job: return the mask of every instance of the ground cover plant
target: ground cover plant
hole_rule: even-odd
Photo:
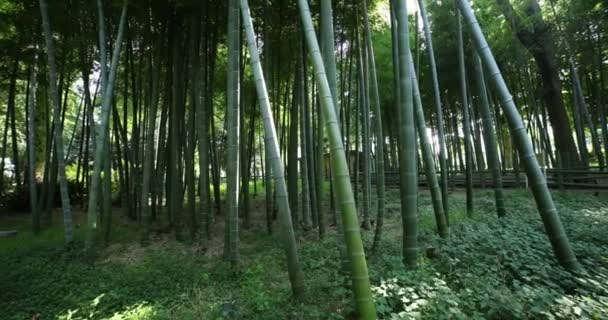
[[[1,319],[273,319],[345,319],[354,312],[346,278],[339,270],[339,257],[333,236],[320,241],[310,241],[310,235],[300,235],[302,264],[308,293],[302,302],[293,301],[288,283],[283,280],[286,273],[281,248],[276,245],[277,236],[260,235],[253,230],[243,233],[243,260],[240,271],[236,276],[231,273],[229,263],[216,256],[221,249],[211,247],[208,255],[200,255],[195,247],[178,242],[166,234],[159,233],[151,246],[141,247],[137,241],[137,235],[123,225],[124,237],[103,249],[92,262],[78,249],[66,250],[56,246],[63,241],[59,222],[36,239],[22,220],[4,221],[23,232],[12,242],[3,241],[0,247],[3,259],[2,270]],[[608,200],[581,193],[556,193],[556,201],[585,271],[576,275],[564,271],[554,260],[540,223],[536,218],[534,204],[523,191],[508,191],[506,195],[509,218],[502,220],[495,219],[491,192],[484,192],[475,198],[479,213],[472,219],[466,219],[464,194],[459,192],[449,195],[454,206],[450,238],[444,240],[435,234],[430,197],[420,197],[419,209],[422,228],[420,239],[426,249],[418,270],[406,270],[401,263],[399,233],[400,218],[395,207],[387,207],[386,234],[376,255],[370,259],[370,276],[379,319],[419,318],[450,319],[510,319],[532,318],[543,319],[602,318],[608,311],[608,244],[605,238]],[[372,233],[363,234],[369,247]],[[392,199],[398,196],[392,189],[387,196]]]

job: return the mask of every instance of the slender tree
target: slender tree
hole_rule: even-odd
[[[473,152],[471,142],[471,130],[469,108],[469,102],[467,88],[467,83],[464,46],[463,32],[461,15],[456,10],[457,22],[458,54],[460,82],[461,99],[463,119],[464,146],[465,148],[465,174],[466,196],[466,212],[469,217],[473,215],[473,185],[472,181],[473,171]]]
[[[240,90],[239,86],[240,70],[240,35],[239,4],[238,0],[229,0],[228,7],[228,39],[227,50],[228,54],[227,71],[226,123],[227,129],[227,162],[226,166],[227,180],[227,220],[228,242],[224,244],[228,247],[228,258],[233,268],[237,267],[239,254],[238,249],[239,175],[239,143],[240,139],[239,134],[239,104]]]
[[[427,182],[430,189],[438,234],[445,239],[448,235],[448,228],[445,215],[443,208],[441,190],[437,178],[433,156],[431,143],[427,133],[426,125],[418,81],[415,73],[412,73],[412,83],[414,99],[414,110],[415,120],[417,128],[417,132],[421,149]],[[412,56],[410,54],[410,66],[411,70],[414,70],[414,65]]]
[[[300,161],[300,166],[302,185],[302,193],[301,200],[302,206],[301,211],[302,215],[302,224],[305,231],[310,229],[312,227],[310,203],[310,185],[308,171],[309,170],[307,160],[307,127],[306,123],[307,103],[305,96],[305,88],[306,84],[305,79],[303,61],[305,58],[303,55],[303,50],[300,49],[302,56],[298,60],[299,67],[301,70],[302,83],[299,94],[300,114],[300,142],[301,140],[300,148],[301,152]]]
[[[98,216],[97,211],[98,197],[100,192],[101,174],[104,156],[104,152],[110,152],[110,150],[106,150],[107,144],[106,142],[109,137],[109,120],[112,104],[113,88],[116,76],[126,21],[127,9],[128,0],[124,0],[123,4],[117,37],[112,56],[112,61],[109,74],[107,79],[107,83],[102,83],[101,120],[98,129],[98,136],[97,145],[94,146],[95,150],[93,170],[89,192],[87,220],[88,230],[86,245],[87,249],[91,250],[95,240],[95,235],[97,231]],[[103,39],[99,42],[105,42]],[[100,36],[102,35],[100,30]]]
[[[147,119],[145,140],[144,141],[145,145],[143,162],[141,204],[142,202],[142,214],[144,226],[142,241],[147,241],[149,236],[150,226],[152,217],[150,204],[153,198],[150,193],[151,191],[152,171],[154,167],[154,155],[155,151],[154,136],[156,130],[156,126],[158,107],[160,68],[154,68],[153,58],[151,54],[148,60],[148,67],[151,73],[149,100],[148,104],[150,108]]]
[[[275,183],[277,187],[277,198],[284,242],[284,246],[287,258],[289,275],[293,294],[298,299],[302,298],[304,290],[303,274],[300,266],[295,235],[292,223],[290,210],[289,206],[283,166],[279,156],[279,148],[275,125],[273,121],[268,92],[266,87],[265,80],[261,65],[249,8],[248,0],[240,0],[242,17],[248,46],[260,109],[264,126],[264,132],[267,155],[273,167],[274,177]]]
[[[183,90],[185,80],[184,63],[181,50],[182,44],[181,38],[182,32],[181,17],[178,12],[174,12],[172,19],[172,32],[177,35],[173,40],[171,44],[171,60],[172,68],[170,73],[171,75],[169,117],[169,126],[167,144],[169,155],[166,168],[167,181],[166,188],[166,193],[168,208],[168,214],[170,225],[173,229],[177,241],[183,241],[183,187],[183,165],[185,138],[184,122],[185,104]]]
[[[340,105],[338,97],[338,92],[337,75],[334,52],[335,52],[334,27],[333,23],[332,0],[321,0],[320,7],[321,50],[323,62],[327,72],[327,78],[336,115],[340,115]],[[326,225],[325,211],[322,208],[322,200],[324,175],[325,159],[325,150],[323,141],[324,137],[324,125],[325,119],[323,119],[324,113],[320,111],[318,114],[318,135],[319,143],[317,177],[318,182],[317,187],[317,205],[319,224],[319,234],[320,238],[324,237]],[[340,231],[339,232],[338,241],[342,242]],[[337,211],[335,216],[339,219],[340,213]],[[344,246],[339,243],[340,248]]]
[[[298,0],[298,5],[308,49],[312,59],[316,83],[319,89],[321,106],[330,143],[332,174],[336,191],[336,198],[342,217],[343,230],[351,268],[351,276],[359,319],[376,319],[376,311],[372,296],[363,246],[349,172],[337,115],[325,68],[318,44],[308,3],[306,0]]]
[[[7,140],[9,124],[9,120],[10,120],[8,104],[7,105],[7,111],[6,113],[4,127],[3,132],[2,145],[1,143],[2,148],[2,152],[0,154],[0,186],[4,186],[4,177],[5,161],[7,144]]]
[[[447,221],[449,222],[448,215],[449,217],[448,186],[447,149],[445,139],[443,115],[441,100],[441,94],[438,77],[432,38],[432,33],[427,16],[423,0],[418,0],[418,4],[420,9],[420,14],[422,19],[426,46],[428,51],[431,74],[433,86],[433,94],[436,117],[436,123],[439,147],[439,161],[441,173],[441,184],[442,202]]]
[[[200,206],[199,211],[201,224],[199,240],[205,248],[207,240],[211,239],[211,215],[212,217],[210,198],[210,177],[209,173],[210,169],[209,146],[210,139],[209,130],[210,117],[209,112],[208,103],[211,99],[207,94],[203,95],[206,89],[210,84],[207,83],[209,76],[213,71],[208,65],[203,65],[203,72],[202,76],[195,72],[193,80],[193,90],[198,91],[195,97],[196,109],[196,115],[198,142],[199,176],[199,190]],[[205,34],[208,24],[203,21],[203,29],[201,33]],[[206,54],[208,51],[207,44],[203,44],[203,49]],[[205,11],[205,17],[207,18],[209,13]]]
[[[378,246],[381,238],[385,209],[385,160],[384,149],[385,143],[379,94],[373,44],[371,31],[367,9],[367,1],[363,0],[362,5],[362,10],[364,22],[365,36],[365,45],[367,52],[367,57],[369,61],[370,83],[370,90],[372,97],[374,117],[376,144],[376,181],[377,205],[376,228],[372,248],[372,252],[376,252]]]
[[[289,111],[289,117],[290,121],[289,126],[289,138],[288,149],[287,176],[289,201],[294,226],[297,230],[300,222],[299,207],[298,203],[299,189],[298,158],[299,139],[298,124],[299,120],[298,111],[300,100],[299,96],[302,83],[301,70],[299,63],[296,63],[292,93],[292,102]]]
[[[552,127],[556,150],[559,153],[565,167],[570,168],[580,165],[580,159],[574,141],[571,128],[563,101],[561,83],[559,76],[559,68],[555,57],[552,31],[543,18],[538,0],[525,1],[524,17],[520,17],[511,4],[511,0],[496,0],[503,13],[520,41],[532,55],[540,73],[543,97]]]
[[[320,7],[321,52],[323,63],[326,69],[328,82],[334,109],[338,121],[341,112],[340,101],[338,98],[338,91],[337,74],[335,62],[335,52],[332,4],[331,0],[321,0]],[[323,198],[326,160],[325,156],[324,123],[326,122],[323,106],[318,106],[318,152],[317,179],[319,182],[317,185],[317,205],[319,224],[319,237],[324,238],[327,221],[322,203],[323,203]],[[341,263],[341,271],[346,275],[349,270],[349,265],[348,251],[343,228],[341,208],[338,204],[336,207],[336,188],[334,180],[330,179],[330,193],[329,200],[331,209],[335,210],[333,215],[336,226],[337,240]],[[330,166],[327,176],[333,176],[334,173]],[[355,184],[358,179],[355,173]],[[331,142],[330,144],[330,155],[331,153]],[[323,100],[320,96],[318,100]],[[324,102],[319,101],[319,105]]]
[[[486,68],[499,97],[513,137],[523,163],[536,203],[554,252],[560,264],[568,270],[579,270],[580,266],[574,254],[547,186],[546,180],[534,155],[530,139],[525,130],[522,119],[518,112],[508,88],[496,63],[494,57],[470,5],[467,0],[457,0],[458,7],[470,29],[474,44]]]
[[[30,199],[30,208],[32,213],[34,234],[38,234],[40,231],[40,211],[37,202],[37,191],[36,168],[36,152],[35,141],[36,125],[35,121],[36,117],[36,103],[38,64],[38,49],[35,45],[33,59],[30,71],[30,75],[28,93],[28,117],[27,121],[28,129],[28,172]],[[3,171],[0,171],[0,175],[2,175]]]
[[[21,173],[17,141],[16,118],[16,109],[15,111],[16,95],[17,79],[19,68],[19,59],[15,58],[13,62],[8,92],[7,117],[10,116],[11,121],[10,122],[11,139],[12,151],[12,160],[14,175],[14,180],[17,190],[21,190]]]
[[[64,235],[66,244],[70,244],[73,240],[73,229],[72,214],[67,181],[65,173],[65,159],[63,149],[63,141],[61,121],[61,107],[59,99],[59,93],[57,85],[57,77],[55,57],[55,50],[48,12],[48,5],[46,0],[39,0],[39,4],[42,18],[42,24],[47,51],[47,62],[49,86],[51,100],[53,107],[53,121],[55,144],[55,151],[57,167],[57,172],[60,185],[60,193],[62,205],[64,225]]]
[[[475,78],[483,127],[486,157],[488,158],[488,164],[491,171],[493,180],[496,210],[498,217],[505,217],[506,213],[504,201],[502,176],[499,157],[496,140],[497,140],[493,117],[491,113],[482,65],[479,56],[474,49],[473,61],[475,72]]]
[[[370,117],[369,98],[370,94],[369,77],[369,62],[366,49],[364,53],[365,46],[361,39],[358,32],[359,28],[357,23],[356,31],[358,56],[359,60],[359,67],[360,91],[358,96],[360,97],[359,105],[362,130],[361,134],[362,138],[363,168],[363,184],[362,193],[363,221],[362,225],[363,229],[368,230],[371,228],[370,210],[371,202],[371,150]]]
[[[583,94],[583,89],[573,59],[571,59],[571,74],[573,85],[574,104],[576,105],[579,112],[577,116],[580,118],[582,135],[584,136],[584,129],[583,123],[586,123],[590,130],[591,134],[593,150],[594,150],[600,169],[604,169],[604,159],[601,151],[601,147],[595,126],[593,122]]]
[[[407,9],[407,4],[405,0],[396,0],[395,13],[397,25],[397,44],[392,44],[398,46],[398,74],[400,95],[398,108],[399,118],[400,165],[401,197],[401,209],[403,233],[403,263],[410,268],[416,268],[417,262],[417,184],[417,153],[415,137],[412,77],[413,71],[409,62],[411,55],[409,40],[409,31]]]

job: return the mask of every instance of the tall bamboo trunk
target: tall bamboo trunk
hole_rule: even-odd
[[[161,72],[160,67],[153,67],[154,63],[154,57],[151,53],[148,62],[150,86],[148,96],[148,104],[150,109],[148,112],[146,128],[146,133],[144,143],[144,153],[142,175],[142,194],[141,192],[142,218],[144,227],[142,237],[142,241],[146,242],[149,239],[150,225],[152,221],[152,208],[154,196],[149,193],[155,189],[151,187],[152,179],[152,172],[154,168],[154,155],[155,151],[154,138],[156,130],[156,125],[158,109],[159,89],[159,81]],[[158,56],[158,61],[163,61],[162,56]],[[161,40],[156,43],[161,43]]]
[[[467,91],[467,84],[463,33],[461,15],[456,11],[457,19],[458,54],[459,67],[461,99],[463,119],[464,145],[465,149],[465,174],[466,196],[466,210],[467,216],[471,217],[473,213],[473,188],[472,184],[473,166],[473,160],[471,140],[470,113],[469,115],[469,101]]]
[[[274,178],[277,189],[277,197],[281,220],[285,252],[287,257],[289,275],[293,293],[296,298],[302,299],[304,291],[304,285],[303,276],[298,256],[296,240],[291,218],[283,166],[280,158],[280,154],[276,130],[273,120],[268,93],[261,65],[249,8],[248,0],[240,0],[242,17],[252,66],[264,129],[265,142],[267,154],[269,161],[273,166]],[[267,167],[267,175],[270,172]]]
[[[21,172],[18,148],[17,140],[16,119],[15,101],[16,95],[17,78],[19,67],[19,59],[15,58],[12,68],[8,92],[7,117],[11,116],[10,117],[11,121],[10,122],[11,139],[12,151],[12,160],[14,175],[14,180],[17,190],[20,190],[22,182],[21,179]],[[1,175],[4,171],[0,171]]]
[[[436,117],[436,124],[439,148],[439,162],[441,174],[441,184],[442,202],[446,217],[449,215],[448,188],[447,149],[445,139],[443,115],[441,100],[441,94],[438,77],[435,56],[433,47],[432,34],[423,0],[418,0],[418,4],[420,9],[420,14],[422,18],[426,46],[428,51],[431,74],[433,86],[433,93]]]
[[[549,191],[543,174],[533,153],[530,138],[526,135],[523,123],[491,51],[468,1],[464,0],[457,0],[458,7],[471,31],[474,44],[488,72],[500,98],[502,106],[517,147],[520,152],[526,173],[530,182],[530,185],[548,236],[558,261],[565,268],[569,270],[580,270],[580,266],[573,252]]]
[[[352,282],[359,319],[376,319],[376,311],[372,296],[366,261],[359,226],[357,214],[342,138],[338,121],[338,113],[334,104],[336,97],[332,94],[317,40],[307,0],[298,0],[298,5],[301,16],[303,28],[307,41],[308,51],[311,55],[315,72],[315,78],[319,91],[320,100],[330,145],[331,164],[337,203],[340,210],[347,249],[351,268]]]
[[[416,76],[413,72],[412,77],[412,83],[414,99],[414,113],[417,129],[417,133],[420,143],[424,165],[425,173],[429,189],[430,189],[438,234],[445,239],[448,235],[448,228],[445,214],[443,208],[441,190],[438,182],[433,159],[433,154],[431,146],[431,142],[427,134],[426,125],[418,81]],[[413,71],[414,66],[412,57],[410,56],[410,67]]]
[[[364,21],[365,35],[365,46],[369,63],[370,89],[373,104],[376,144],[376,181],[377,205],[376,226],[372,248],[373,254],[377,251],[381,238],[385,209],[385,158],[384,151],[385,141],[383,129],[382,117],[379,94],[375,60],[373,44],[371,31],[367,9],[367,1],[363,0],[362,5],[362,9]]]
[[[55,139],[55,150],[57,162],[58,177],[60,184],[60,190],[63,214],[64,226],[64,235],[66,244],[70,244],[73,240],[73,230],[72,215],[67,180],[65,174],[65,159],[63,149],[63,142],[61,120],[61,110],[57,86],[55,55],[55,51],[53,41],[48,12],[48,5],[46,0],[39,0],[39,4],[42,18],[42,22],[47,51],[47,58],[49,85],[51,100],[53,107],[54,137]]]
[[[236,270],[239,256],[238,240],[239,186],[239,163],[240,159],[239,152],[239,144],[240,140],[239,133],[239,105],[240,89],[239,84],[240,74],[240,30],[239,7],[238,0],[229,0],[228,7],[228,37],[227,50],[228,54],[227,71],[228,72],[227,79],[226,115],[227,119],[227,156],[226,173],[227,189],[227,208],[226,220],[228,235],[228,243],[224,244],[229,248],[227,257],[231,264],[232,268]]]
[[[102,92],[101,121],[99,127],[99,139],[95,148],[94,164],[88,201],[88,209],[87,218],[88,232],[86,244],[86,248],[90,252],[93,247],[97,230],[98,216],[97,211],[98,197],[100,193],[101,173],[104,156],[104,152],[112,152],[106,149],[107,145],[106,141],[109,137],[109,118],[112,105],[113,88],[116,76],[126,18],[128,1],[124,0],[117,37],[112,56],[112,61],[107,82],[102,82]],[[100,41],[105,42],[102,32],[100,30]],[[101,14],[100,19],[104,19]]]
[[[320,13],[321,17],[320,21],[321,47],[322,61],[326,70],[326,74],[334,110],[336,115],[336,121],[339,121],[339,116],[341,111],[340,102],[338,98],[338,93],[337,74],[335,60],[335,48],[332,4],[332,0],[321,0],[321,4]],[[336,173],[331,165],[327,173],[325,168],[326,164],[325,155],[324,124],[327,120],[322,104],[321,87],[317,81],[317,90],[319,91],[318,133],[319,146],[318,153],[318,170],[317,177],[320,182],[317,188],[319,195],[317,199],[318,203],[319,233],[320,238],[324,238],[327,221],[325,214],[326,212],[322,205],[323,184],[326,176],[331,177]],[[341,263],[341,271],[345,274],[349,273],[348,258],[348,252],[343,226],[341,210],[340,206],[336,206],[336,190],[334,179],[330,179],[329,184],[330,193],[329,200],[330,209],[334,212],[333,216],[336,227],[337,239]],[[331,142],[330,144],[330,158],[331,156]],[[313,69],[317,67],[313,65]],[[343,139],[339,140],[343,143]]]
[[[291,106],[289,110],[289,132],[288,155],[287,169],[288,179],[288,188],[289,202],[291,210],[292,218],[294,222],[294,228],[298,229],[300,224],[299,203],[298,199],[299,193],[298,157],[298,145],[299,141],[298,137],[299,133],[298,130],[299,114],[298,110],[299,106],[299,98],[301,83],[301,70],[298,62],[295,66],[294,84],[292,90],[292,99]]]
[[[360,90],[359,94],[360,100],[359,105],[362,128],[362,142],[363,164],[363,186],[362,191],[363,197],[362,201],[363,213],[363,219],[362,228],[368,231],[371,227],[370,211],[371,197],[371,141],[369,111],[370,89],[368,76],[369,74],[369,58],[367,52],[363,52],[362,48],[365,49],[365,45],[359,36],[358,25],[355,30],[355,34],[357,39],[357,50],[358,50]]]
[[[399,121],[399,134],[400,152],[399,156],[401,189],[401,208],[403,235],[403,263],[410,268],[417,268],[417,189],[418,185],[417,176],[417,152],[415,135],[412,79],[413,71],[409,62],[411,56],[409,40],[409,30],[406,0],[396,0],[395,15],[397,26],[397,43],[393,43],[393,46],[398,45],[398,60],[394,63],[398,64],[398,75],[394,75],[399,79],[399,104],[397,108]]]
[[[480,111],[482,118],[484,138],[486,155],[488,159],[488,164],[491,171],[493,180],[496,210],[498,217],[502,217],[506,216],[503,192],[502,175],[500,169],[500,162],[497,148],[496,137],[496,132],[492,115],[490,109],[485,82],[485,79],[480,59],[475,50],[474,52],[473,61],[475,69],[475,73],[478,95],[480,103]]]
[[[30,71],[28,94],[28,117],[27,121],[28,129],[28,172],[30,199],[30,209],[32,213],[33,225],[33,230],[34,234],[38,234],[40,230],[40,212],[38,204],[37,191],[36,166],[36,126],[35,122],[36,116],[36,104],[38,64],[38,49],[36,45]],[[2,175],[4,171],[0,171],[0,175]]]
[[[575,102],[576,103],[579,114],[575,116],[580,119],[581,125],[581,131],[584,136],[584,129],[583,123],[586,123],[589,128],[591,133],[592,143],[593,149],[599,164],[600,169],[603,169],[604,165],[604,161],[601,150],[601,145],[598,138],[596,129],[589,112],[585,98],[583,94],[583,91],[574,61],[571,60],[571,74],[573,82],[573,90]]]

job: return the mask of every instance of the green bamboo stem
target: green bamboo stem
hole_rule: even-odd
[[[106,142],[109,137],[109,120],[112,104],[113,88],[117,73],[118,65],[126,21],[127,9],[128,0],[124,0],[123,5],[116,42],[114,48],[110,70],[107,82],[102,86],[101,119],[98,129],[98,139],[95,148],[93,171],[91,179],[88,203],[87,224],[88,225],[86,246],[87,250],[91,250],[94,244],[97,229],[98,211],[97,205],[101,180],[101,174],[104,156],[104,152],[110,152],[110,150],[106,150]]]
[[[367,1],[363,0],[362,5],[362,11],[364,20],[365,38],[367,53],[367,57],[369,61],[370,83],[370,89],[372,97],[375,124],[376,146],[376,179],[377,207],[376,226],[372,248],[372,252],[376,252],[378,246],[381,240],[385,209],[385,179],[384,156],[384,140],[383,127],[377,77],[375,60],[373,44],[367,9]]]
[[[403,234],[403,260],[405,265],[410,268],[417,268],[417,184],[417,153],[415,133],[412,79],[413,70],[409,62],[411,55],[409,40],[409,31],[407,9],[407,4],[405,0],[396,0],[395,14],[397,23],[398,61],[398,72],[400,97],[398,106],[399,120],[400,165],[401,187],[401,207]]]
[[[466,212],[468,217],[471,217],[473,213],[473,188],[472,184],[473,168],[473,160],[471,138],[471,132],[468,95],[467,92],[467,84],[463,35],[462,20],[460,13],[456,12],[457,20],[458,55],[461,98],[463,118],[464,145],[465,149],[465,163],[466,197]]]
[[[434,163],[431,142],[427,134],[426,125],[418,81],[416,74],[412,72],[412,83],[414,99],[414,110],[416,126],[423,158],[425,173],[428,185],[430,189],[437,229],[438,233],[442,238],[446,238],[448,235],[448,228],[445,214],[443,210],[442,196],[438,181]],[[412,56],[410,54],[410,66],[411,70],[414,70],[414,65]]]
[[[332,172],[336,194],[337,203],[341,213],[344,233],[351,269],[351,277],[359,319],[376,319],[376,311],[371,290],[367,267],[352,188],[344,148],[333,97],[330,88],[324,64],[322,59],[307,0],[298,0],[298,4],[309,52],[311,56],[315,73],[315,78],[319,91],[320,100],[331,148],[330,149]]]
[[[431,30],[423,0],[418,0],[420,10],[420,14],[422,18],[427,50],[428,50],[431,74],[433,85],[433,93],[436,117],[436,124],[438,136],[439,150],[439,161],[441,173],[441,184],[442,202],[446,219],[449,214],[448,191],[448,178],[447,157],[446,153],[447,149],[445,139],[443,115],[440,90],[433,44]]]
[[[277,189],[277,203],[279,207],[279,212],[284,242],[284,247],[288,262],[288,269],[293,293],[296,298],[302,298],[304,291],[303,275],[299,261],[297,247],[288,200],[286,183],[284,175],[284,168],[279,156],[279,145],[270,105],[269,97],[259,56],[254,29],[247,0],[240,0],[243,21],[250,57],[262,119],[264,124],[264,134],[267,156],[270,161],[274,175],[274,179]]]
[[[506,216],[505,204],[504,202],[502,176],[496,140],[497,140],[493,117],[490,108],[482,65],[477,53],[474,49],[473,61],[475,69],[475,73],[477,89],[480,102],[480,111],[482,118],[483,130],[486,154],[489,167],[492,172],[494,187],[495,202],[497,214],[499,218]]]
[[[525,170],[542,220],[558,262],[565,268],[572,271],[580,270],[580,266],[571,247],[550,193],[544,176],[533,152],[530,139],[525,130],[522,119],[517,110],[512,97],[499,69],[479,24],[467,0],[457,0],[458,7],[471,31],[475,46],[489,74],[498,94],[516,146],[519,152]]]
[[[27,121],[28,129],[28,168],[30,208],[32,213],[33,225],[33,230],[34,234],[38,234],[40,231],[40,211],[37,204],[37,183],[35,174],[36,168],[35,126],[36,112],[36,103],[38,64],[38,48],[36,45],[31,67],[29,84],[30,86],[28,89],[29,96],[27,108],[28,108],[28,117]]]
[[[226,167],[227,179],[227,200],[228,244],[228,257],[233,269],[237,268],[239,255],[238,248],[238,229],[239,185],[239,124],[239,104],[240,90],[239,86],[240,54],[240,37],[239,4],[238,0],[229,0],[228,11],[228,42],[227,49],[228,53],[227,72],[228,72],[227,79],[226,117],[227,135],[227,163]]]
[[[57,84],[57,76],[55,56],[55,50],[48,12],[48,5],[46,0],[39,0],[39,4],[42,18],[42,24],[45,41],[47,49],[47,60],[49,87],[53,111],[53,121],[55,144],[55,155],[57,166],[57,173],[60,185],[60,193],[62,206],[64,225],[64,236],[66,244],[70,244],[73,240],[73,227],[71,206],[70,201],[67,181],[65,171],[65,162],[62,131],[61,117],[61,108],[59,100],[59,94]]]

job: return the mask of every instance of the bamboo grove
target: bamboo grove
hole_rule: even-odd
[[[605,45],[607,8],[590,1],[508,1],[304,0],[152,1],[32,0],[28,1],[0,1],[1,98],[0,123],[0,192],[7,211],[11,201],[29,207],[34,233],[39,233],[53,218],[52,210],[60,208],[66,246],[83,249],[91,257],[115,236],[112,220],[125,218],[138,223],[142,246],[155,240],[150,235],[161,228],[205,253],[213,240],[222,242],[223,255],[235,273],[239,270],[241,229],[280,234],[293,296],[302,300],[306,293],[300,255],[303,233],[319,238],[333,237],[359,319],[375,319],[377,313],[370,287],[367,260],[378,255],[387,208],[386,189],[399,188],[403,266],[415,270],[421,255],[416,202],[421,193],[430,193],[437,235],[450,241],[450,192],[462,186],[466,192],[466,216],[481,214],[472,206],[477,186],[493,188],[497,220],[507,216],[506,173],[515,177],[515,187],[529,188],[557,262],[571,273],[581,270],[553,200],[546,178],[550,171],[557,173],[559,189],[574,182],[565,172],[603,172],[608,164],[608,128],[605,101]],[[585,25],[564,15],[569,9],[586,13]],[[263,196],[264,209],[255,211],[252,198]],[[75,227],[86,229],[84,240],[74,236]],[[499,34],[496,25],[501,23],[508,30]]]

